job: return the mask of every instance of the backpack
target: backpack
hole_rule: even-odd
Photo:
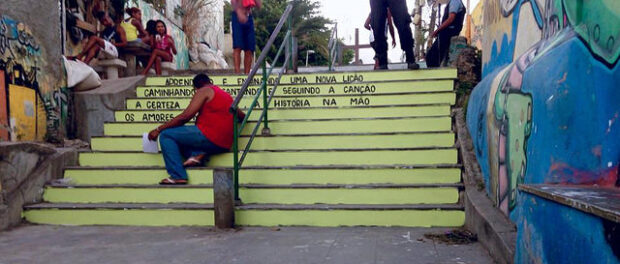
[[[247,8],[251,8],[256,6],[255,0],[243,0],[242,3],[243,7]]]

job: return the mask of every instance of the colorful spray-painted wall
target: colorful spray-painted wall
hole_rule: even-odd
[[[177,55],[174,56],[174,61],[178,70],[189,69],[189,51],[185,35],[183,31],[179,26],[169,19],[156,11],[151,5],[142,0],[136,1],[128,1],[128,6],[135,6],[142,10],[142,22],[144,26],[150,19],[156,20],[160,19],[165,22],[168,30],[168,34],[174,39],[177,51]]]
[[[31,140],[45,140],[47,135],[49,140],[56,141],[66,135],[64,127],[68,118],[68,91],[63,85],[64,77],[46,71],[51,67],[62,67],[58,61],[48,61],[49,55],[44,47],[28,25],[12,18],[0,14],[0,140],[22,141]]]
[[[474,90],[469,102],[467,120],[489,195],[499,208],[518,223],[533,214],[524,205],[517,188],[520,183],[535,184],[593,185],[612,188],[619,188],[620,137],[620,73],[618,60],[620,53],[620,1],[614,0],[485,0],[484,5],[483,80]],[[547,221],[558,222],[558,217],[570,222],[570,215],[539,215]],[[595,224],[589,231],[601,232]]]

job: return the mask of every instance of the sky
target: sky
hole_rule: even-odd
[[[353,45],[355,41],[354,35],[356,27],[360,29],[360,44],[365,44],[369,43],[369,31],[362,27],[370,11],[369,0],[315,0],[321,3],[321,11],[322,15],[337,22],[339,37],[344,39],[346,45]],[[362,49],[360,52],[360,59],[366,64],[373,63],[374,50],[370,49]],[[388,55],[391,62],[399,62],[402,54],[403,53],[397,40],[397,47],[392,50],[391,46]],[[409,9],[407,13],[411,13],[415,0],[406,0]],[[478,4],[479,0],[470,0],[470,9],[472,9]],[[391,38],[387,41],[391,44]],[[462,2],[466,5],[466,0]]]

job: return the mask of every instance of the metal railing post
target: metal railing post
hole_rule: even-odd
[[[234,137],[232,149],[233,153],[233,157],[234,161],[233,168],[234,197],[235,202],[240,201],[239,194],[239,159],[238,154],[239,156],[239,150],[238,141],[241,131],[239,131],[238,120],[238,111],[233,112],[233,121]]]
[[[268,78],[267,71],[266,60],[264,60],[262,64],[262,74],[263,78],[262,82],[263,100],[263,109],[265,113],[264,118],[264,126],[262,130],[262,134],[265,135],[269,135],[270,131],[268,121],[268,101],[267,82]]]
[[[292,24],[292,16],[289,16],[288,19],[288,31],[292,32],[291,33],[291,34],[288,39],[289,40],[284,40],[288,42],[288,52],[289,50],[288,56],[293,57],[293,43]],[[288,64],[288,70],[293,70],[293,62],[291,59]]]

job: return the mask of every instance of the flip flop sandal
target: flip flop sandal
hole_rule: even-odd
[[[201,165],[201,161],[194,157],[190,157],[183,163],[184,167],[194,167],[199,166]]]
[[[188,181],[184,179],[176,179],[170,178],[166,178],[159,182],[160,185],[184,185],[188,183]]]

